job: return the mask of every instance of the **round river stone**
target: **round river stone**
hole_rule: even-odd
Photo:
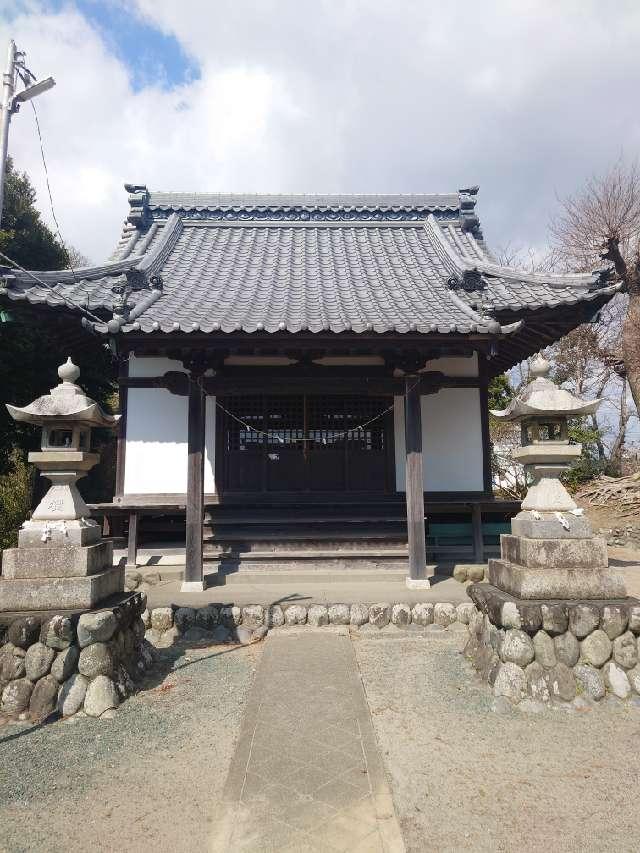
[[[581,664],[574,667],[574,674],[577,680],[578,685],[582,688],[582,691],[597,701],[603,699],[606,691],[603,678],[599,670],[587,665]]]
[[[524,667],[534,659],[534,645],[530,638],[524,631],[517,629],[509,629],[506,632],[500,648],[500,657],[505,662],[510,662],[516,664],[521,667]]]
[[[584,662],[598,668],[602,666],[610,658],[612,651],[612,645],[611,641],[605,632],[601,629],[597,629],[580,642],[580,651]]]
[[[91,679],[101,675],[110,676],[113,671],[113,657],[110,649],[105,643],[95,643],[81,650],[78,663],[78,669],[80,673]]]
[[[55,657],[55,650],[47,646],[40,642],[29,647],[25,656],[25,669],[27,678],[34,683],[49,672]]]
[[[613,658],[616,663],[626,670],[635,667],[638,662],[638,655],[636,639],[634,635],[631,631],[627,631],[613,640]]]

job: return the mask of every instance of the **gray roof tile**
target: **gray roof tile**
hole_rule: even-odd
[[[148,192],[145,187],[129,186],[131,210],[121,238],[109,264],[84,270],[37,274],[49,287],[39,285],[27,275],[16,274],[7,291],[9,298],[64,306],[64,298],[109,320],[113,317],[114,287],[124,289],[132,315],[127,323],[116,322],[115,329],[153,331],[301,331],[452,332],[499,331],[493,312],[511,310],[522,313],[541,307],[575,303],[600,296],[597,276],[536,276],[497,265],[485,246],[473,211],[474,191],[443,195],[279,196]],[[467,273],[481,288],[465,288]],[[365,217],[348,218],[352,210],[364,211]],[[322,212],[322,218],[303,216],[308,211]],[[276,210],[278,215],[272,220],[262,215]]]

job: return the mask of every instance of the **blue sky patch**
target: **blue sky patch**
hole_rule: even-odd
[[[110,53],[118,57],[128,68],[134,92],[151,85],[158,85],[166,89],[189,83],[200,76],[199,66],[185,52],[177,39],[158,30],[148,21],[133,12],[118,0],[76,0],[74,5],[100,35]],[[67,5],[63,0],[51,0],[50,7],[57,11]]]

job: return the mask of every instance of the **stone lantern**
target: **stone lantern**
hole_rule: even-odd
[[[600,400],[585,402],[576,397],[568,391],[558,388],[548,376],[552,365],[539,355],[531,365],[532,379],[504,411],[491,411],[495,418],[506,421],[519,422],[521,426],[521,447],[511,454],[514,460],[523,464],[532,482],[521,508],[539,513],[576,512],[577,506],[558,477],[582,454],[581,444],[570,444],[568,433],[568,418],[582,416],[594,413],[600,405]],[[553,520],[559,521],[556,515]]]
[[[512,454],[515,461],[522,462],[532,483],[521,505],[521,512],[511,521],[512,533],[501,536],[501,559],[489,561],[489,581],[499,589],[524,599],[606,599],[624,597],[626,593],[623,578],[609,569],[605,540],[594,536],[588,522],[560,480],[560,475],[581,455],[582,445],[569,443],[567,419],[591,414],[597,410],[601,400],[587,402],[556,386],[549,377],[551,364],[539,355],[531,365],[532,379],[504,411],[492,411],[495,418],[520,423],[522,446]]]
[[[32,516],[23,525],[18,534],[18,547],[4,551],[0,584],[0,611],[84,608],[93,606],[100,599],[122,589],[122,570],[112,568],[112,543],[102,541],[99,525],[90,518],[90,511],[75,485],[99,460],[99,454],[91,452],[91,430],[95,427],[115,428],[120,417],[107,414],[75,383],[81,371],[69,360],[57,369],[61,384],[23,409],[7,404],[8,412],[14,420],[39,426],[42,432],[40,451],[29,453],[29,459],[52,484]]]

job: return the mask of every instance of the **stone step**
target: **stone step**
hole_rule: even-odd
[[[370,554],[396,552],[407,553],[406,537],[391,537],[364,539],[309,536],[290,537],[273,535],[273,537],[259,537],[254,539],[242,538],[235,539],[231,538],[204,539],[204,551],[207,555],[216,556],[229,554],[236,555],[241,554],[294,552],[301,555],[306,553],[315,554],[319,552],[336,552],[352,554],[358,552]]]
[[[367,524],[366,526],[341,524],[332,519],[331,524],[325,523],[299,525],[262,523],[249,526],[244,524],[232,525],[202,524],[203,540],[230,540],[304,539],[305,541],[313,539],[379,539],[390,538],[407,539],[407,531],[406,524],[394,523]]]
[[[407,556],[406,551],[384,552],[350,552],[320,551],[313,553],[308,551],[294,552],[296,551],[272,552],[254,552],[235,556],[211,557],[205,556],[205,571],[215,570],[226,574],[249,571],[256,573],[275,572],[298,572],[302,570],[313,572],[350,572],[354,570],[379,571],[401,568],[406,574]]]
[[[300,514],[292,513],[285,515],[281,514],[255,514],[231,515],[204,513],[204,525],[248,525],[287,524],[298,525],[342,523],[357,524],[399,523],[406,524],[406,512],[404,515],[400,512],[393,514],[386,513],[381,515],[368,513],[364,515],[342,514],[337,510],[331,514]]]

